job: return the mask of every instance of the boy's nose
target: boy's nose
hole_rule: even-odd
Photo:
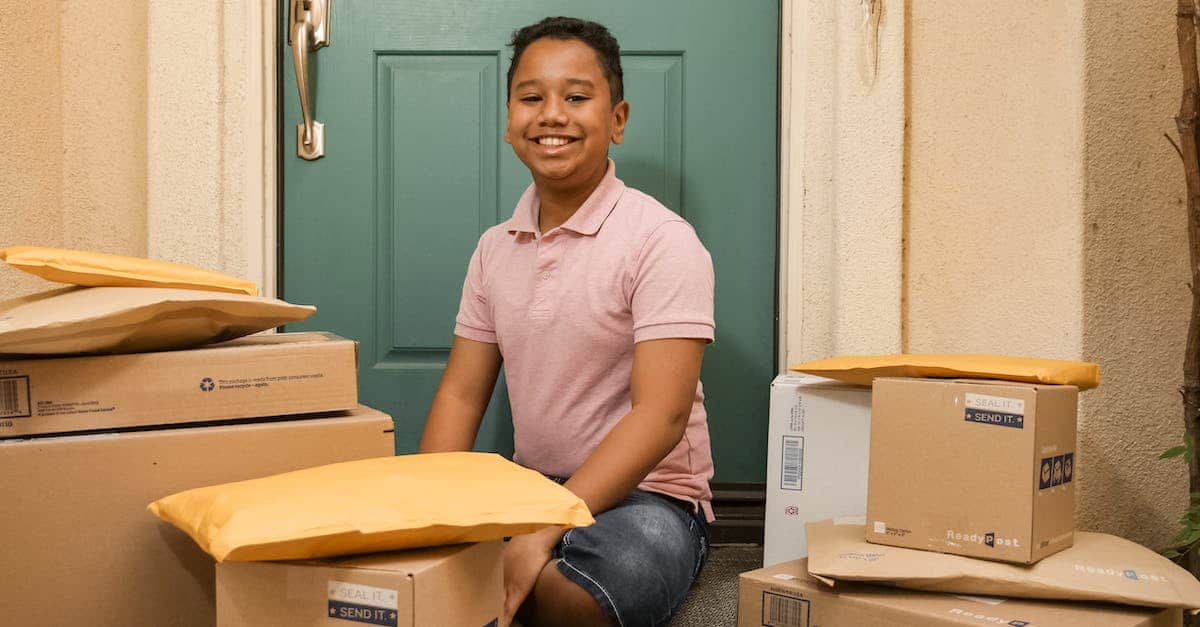
[[[559,126],[567,124],[567,118],[564,107],[559,103],[551,100],[546,102],[541,111],[540,119],[540,123],[544,125],[551,125]]]

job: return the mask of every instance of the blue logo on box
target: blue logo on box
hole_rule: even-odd
[[[1139,580],[1137,573],[1133,569],[1128,569],[1123,571],[1123,575],[1127,578],[1135,581]]]
[[[1049,488],[1067,484],[1073,482],[1073,452],[1062,455],[1044,458],[1040,462],[1038,478],[1039,491]]]
[[[1052,471],[1052,458],[1043,458],[1041,462],[1039,474],[1039,489],[1045,489],[1051,487]]]
[[[1063,461],[1062,456],[1057,456],[1052,459],[1052,486],[1057,486],[1063,484]]]

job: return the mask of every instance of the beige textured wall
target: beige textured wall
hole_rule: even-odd
[[[957,0],[911,3],[909,54],[909,119],[907,212],[906,319],[907,349],[913,352],[993,352],[1073,358],[1080,356],[1082,339],[1081,300],[1083,186],[1082,165],[1083,81],[1083,30],[1081,9],[1074,2],[992,3]]]
[[[905,270],[905,339],[909,352],[977,351],[1092,360],[1102,364],[1103,387],[1083,394],[1080,413],[1077,520],[1080,527],[1117,533],[1155,547],[1167,543],[1188,495],[1182,466],[1157,460],[1157,453],[1179,439],[1182,430],[1177,393],[1187,311],[1185,238],[1180,165],[1162,134],[1171,130],[1178,94],[1172,7],[1148,0],[1075,3],[981,3],[963,1],[910,4]]]
[[[1181,462],[1156,460],[1158,453],[1182,440],[1182,414],[1177,390],[1182,381],[1182,359],[1189,308],[1184,180],[1179,158],[1162,134],[1176,135],[1173,119],[1181,96],[1173,4],[1150,0],[1107,0],[1088,3],[1084,22],[1086,27],[1085,184],[1083,314],[1083,356],[1102,365],[1103,387],[1083,396],[1080,430],[1080,479],[1079,522],[1082,526],[1106,529],[1159,547],[1167,542],[1188,499],[1186,476]]]
[[[3,61],[0,90],[0,136],[6,157],[0,161],[0,245],[29,244],[91,249],[120,254],[141,255],[146,254],[146,118],[147,8],[145,2],[98,3],[84,2],[23,2],[6,5],[5,19],[0,20],[0,57]],[[0,299],[47,288],[49,284],[6,268],[0,268]]]
[[[229,0],[213,5],[143,0],[112,3],[62,1],[13,3],[0,21],[0,137],[4,142],[6,158],[0,162],[0,246],[18,243],[82,248],[184,262],[247,277],[259,283],[267,296],[273,294],[274,162],[274,38],[274,5],[242,0]],[[0,267],[0,299],[51,287],[46,283]]]
[[[0,58],[4,61],[0,75],[0,140],[5,156],[0,162],[0,247],[22,242],[57,244],[63,239],[63,216],[61,212],[63,143],[62,134],[62,79],[59,62],[62,37],[61,10],[56,4],[22,2],[6,7],[6,18],[0,21]],[[0,300],[38,289],[44,283],[5,267],[0,267]]]

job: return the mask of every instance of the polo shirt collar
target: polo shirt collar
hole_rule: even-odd
[[[616,164],[609,158],[606,172],[600,183],[587,199],[571,217],[559,227],[584,235],[595,235],[612,211],[625,190],[624,182],[616,178]],[[520,232],[534,234],[538,234],[538,223],[540,200],[535,185],[531,184],[522,195],[517,204],[512,217],[507,224],[507,231],[511,234]]]

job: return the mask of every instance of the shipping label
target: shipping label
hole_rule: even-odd
[[[396,627],[398,623],[398,594],[396,590],[330,580],[328,584],[328,618],[391,627]]]
[[[965,393],[965,420],[970,422],[1021,429],[1024,427],[1025,407],[1025,400],[979,394]]]
[[[782,439],[781,489],[799,491],[803,491],[803,474],[805,438],[801,436],[794,436],[784,435]]]
[[[30,399],[30,385],[28,376],[11,376],[7,377],[0,377],[0,419],[28,418],[32,415]]]
[[[765,627],[810,627],[810,601],[795,597],[763,591],[761,624]]]

